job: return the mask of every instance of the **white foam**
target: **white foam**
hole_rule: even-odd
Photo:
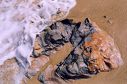
[[[44,28],[50,24],[47,24],[53,22],[52,17],[52,16],[57,14],[59,10],[60,11],[65,12],[65,16],[69,13],[70,9],[71,9],[75,6],[76,2],[75,0],[3,0],[1,1],[0,2],[0,64],[3,64],[5,60],[15,57],[21,62],[23,62],[23,63],[25,67],[25,64],[24,59],[25,59],[30,63],[29,57],[33,49],[33,45],[35,40],[36,34],[40,33]]]

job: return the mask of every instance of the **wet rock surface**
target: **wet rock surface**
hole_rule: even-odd
[[[52,53],[57,50],[58,47],[62,46],[66,43],[70,41],[70,37],[72,36],[72,32],[73,28],[70,20],[67,19],[59,22],[57,22],[53,24],[42,32],[41,34],[37,36],[38,41],[39,45],[44,49],[41,50],[41,54],[49,56]],[[40,51],[38,55],[36,51],[38,49],[34,49],[33,54],[33,56],[38,56],[40,55]]]
[[[91,76],[103,71],[109,71],[115,68],[117,68],[122,64],[122,60],[120,54],[120,53],[114,43],[113,39],[103,31],[99,29],[99,27],[94,23],[90,23],[92,22],[88,19],[86,19],[81,25],[79,28],[80,33],[77,34],[79,34],[77,38],[82,36],[81,41],[79,41],[79,45],[74,48],[74,49],[66,59],[62,62],[60,64],[56,70],[56,74],[60,77],[64,79],[72,79],[87,78],[91,77]],[[74,36],[77,35],[76,33]]]
[[[73,49],[67,57],[63,61],[59,63],[55,69],[53,68],[51,69],[54,69],[52,73],[53,76],[49,77],[51,78],[54,76],[66,80],[70,79],[74,79],[89,78],[96,74],[100,72],[109,71],[113,69],[118,68],[123,63],[121,57],[120,53],[112,38],[105,32],[99,28],[96,24],[92,22],[87,18],[82,22],[76,23],[75,23],[71,20],[67,19],[62,21],[59,21],[53,24],[47,29],[43,31],[41,35],[37,36],[41,39],[38,41],[42,44],[40,44],[43,48],[41,54],[44,54],[49,56],[55,51],[57,51],[57,47],[58,48],[62,46],[67,42],[72,44],[73,45]],[[46,80],[44,80],[44,78],[48,78],[48,75],[40,74],[39,78],[39,82],[40,81],[45,84]],[[48,83],[46,84],[51,84],[49,83]],[[52,84],[57,84],[55,83],[54,83]]]
[[[62,78],[65,79],[73,79],[88,78],[92,75],[94,75],[98,73],[98,70],[90,71],[89,68],[89,62],[90,56],[88,56],[90,52],[91,53],[92,52],[92,48],[89,46],[90,47],[83,46],[83,44],[92,40],[91,37],[91,36],[95,31],[96,33],[96,31],[93,26],[90,22],[88,18],[82,23],[78,25],[80,26],[74,28],[74,30],[72,36],[70,40],[72,44],[74,47],[74,49],[68,56],[64,61],[59,64],[57,69],[56,70],[56,75],[57,75]],[[86,52],[86,54],[83,53]]]

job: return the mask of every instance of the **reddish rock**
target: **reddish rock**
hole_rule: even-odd
[[[15,59],[9,59],[11,60],[7,60],[3,65],[0,65],[0,84],[24,84],[24,80],[23,82],[24,76],[23,72],[16,62]]]
[[[95,23],[92,23],[96,31],[97,32],[95,32],[92,34],[91,35],[92,40],[84,43],[84,46],[87,47],[92,47],[92,52],[88,54],[90,55],[87,56],[90,56],[90,61],[89,59],[90,64],[89,65],[89,69],[92,70],[97,69],[101,71],[108,71],[112,69],[117,68],[121,65],[123,64],[119,50],[115,44],[113,38],[110,37],[112,36],[110,36],[105,32],[98,27]],[[85,51],[84,53],[86,54]]]
[[[41,56],[37,58],[33,58],[33,60],[31,66],[32,69],[37,69],[35,70],[39,71],[39,69],[47,63],[48,63],[49,59],[49,57],[45,56]]]
[[[26,75],[29,79],[30,78],[35,75],[36,75],[39,70],[40,72],[40,70],[45,64],[49,62],[49,57],[45,56],[41,56],[37,58],[30,58],[32,59],[31,66],[30,66]]]
[[[113,69],[117,68],[121,65],[123,64],[123,63],[119,50],[115,44],[113,38],[112,38],[105,32],[99,28],[96,24],[91,22],[87,17],[81,24],[81,25],[75,27],[75,28],[71,37],[71,44],[75,46],[73,50],[70,53],[67,58],[64,59],[58,66],[58,67],[55,72],[61,78],[66,80],[70,79],[74,79],[87,78],[92,77],[92,75],[96,75],[97,73],[105,71],[109,71]]]

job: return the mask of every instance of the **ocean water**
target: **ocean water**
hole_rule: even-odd
[[[26,67],[30,65],[31,63],[30,56],[32,52],[33,48],[33,45],[37,34],[38,34],[44,29],[56,20],[52,19],[52,17],[62,12],[64,13],[63,17],[66,17],[71,9],[76,5],[76,0],[1,0],[0,3],[0,65],[2,65],[7,59],[16,58],[20,64],[24,67]]]

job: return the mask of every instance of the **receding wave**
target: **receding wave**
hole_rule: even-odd
[[[0,2],[0,41],[0,65],[1,65],[8,59],[14,58],[15,57],[22,66],[25,67],[31,63],[30,60],[30,56],[33,49],[33,45],[37,34],[38,34],[44,29],[52,23],[57,20],[61,18],[66,17],[70,10],[71,9],[75,6],[76,2],[75,0],[3,0],[1,1]]]

